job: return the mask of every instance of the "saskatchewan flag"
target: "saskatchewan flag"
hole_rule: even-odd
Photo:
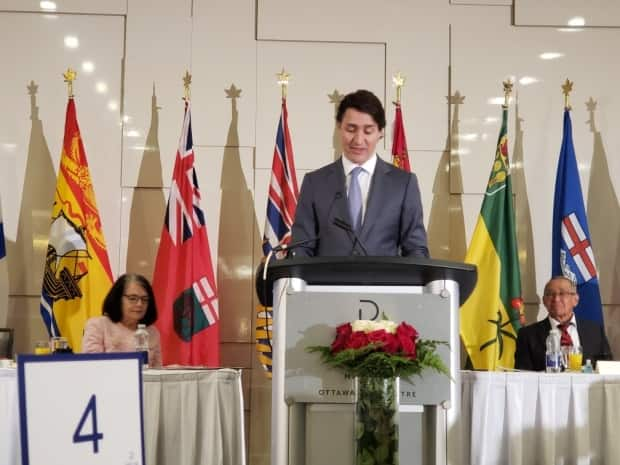
[[[516,237],[515,221],[507,143],[507,106],[504,106],[496,154],[479,216],[468,251],[465,258],[466,262],[476,264],[478,268],[478,280],[476,288],[461,308],[460,325],[462,339],[474,368],[494,370],[500,367],[513,367],[517,332],[520,327],[520,317],[522,309],[521,286]]]

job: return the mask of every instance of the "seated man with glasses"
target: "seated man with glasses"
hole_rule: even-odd
[[[103,303],[102,316],[88,319],[85,327],[82,344],[82,350],[86,353],[111,352],[130,352],[136,350],[135,332],[139,324],[144,324],[148,333],[148,362],[150,367],[160,367],[162,362],[159,332],[154,324],[157,319],[157,311],[152,287],[146,278],[137,274],[124,274],[115,282],[106,296]]]
[[[583,353],[583,363],[589,358],[593,363],[600,359],[611,359],[611,353],[604,329],[595,322],[576,318],[573,312],[574,307],[579,303],[579,297],[575,285],[571,280],[562,276],[551,278],[544,288],[543,303],[549,314],[548,318],[520,329],[517,339],[515,358],[515,368],[524,370],[545,371],[546,339],[551,329],[556,328],[561,332],[561,345],[581,346]]]

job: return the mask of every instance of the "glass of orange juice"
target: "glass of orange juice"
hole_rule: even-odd
[[[35,342],[35,346],[34,353],[37,355],[45,355],[50,354],[51,350],[50,349],[50,345],[49,341],[37,341]]]
[[[582,367],[583,357],[582,348],[579,346],[573,346],[568,355],[568,367],[570,371],[575,372],[580,372]]]

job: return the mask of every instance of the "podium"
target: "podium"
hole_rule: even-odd
[[[346,379],[340,372],[322,365],[319,355],[306,352],[307,346],[332,344],[336,325],[360,319],[380,319],[383,312],[396,322],[406,321],[417,329],[421,338],[446,341],[449,345],[439,347],[438,352],[451,373],[450,377],[426,370],[411,383],[401,378],[400,393],[400,465],[429,465],[444,464],[460,447],[460,437],[456,423],[460,400],[460,362],[459,307],[474,288],[477,276],[475,266],[445,261],[404,257],[352,257],[304,257],[276,261],[268,266],[265,280],[261,267],[257,274],[257,293],[262,304],[273,306],[271,465],[325,465],[354,463],[354,404],[356,396],[353,380]]]

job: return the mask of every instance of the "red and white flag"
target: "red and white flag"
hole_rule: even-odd
[[[156,324],[161,334],[162,356],[163,364],[219,366],[219,316],[217,292],[206,227],[204,213],[200,206],[201,197],[194,165],[194,156],[191,123],[190,104],[187,100],[181,137],[179,143],[161,237],[154,270],[153,285],[159,314]]]

